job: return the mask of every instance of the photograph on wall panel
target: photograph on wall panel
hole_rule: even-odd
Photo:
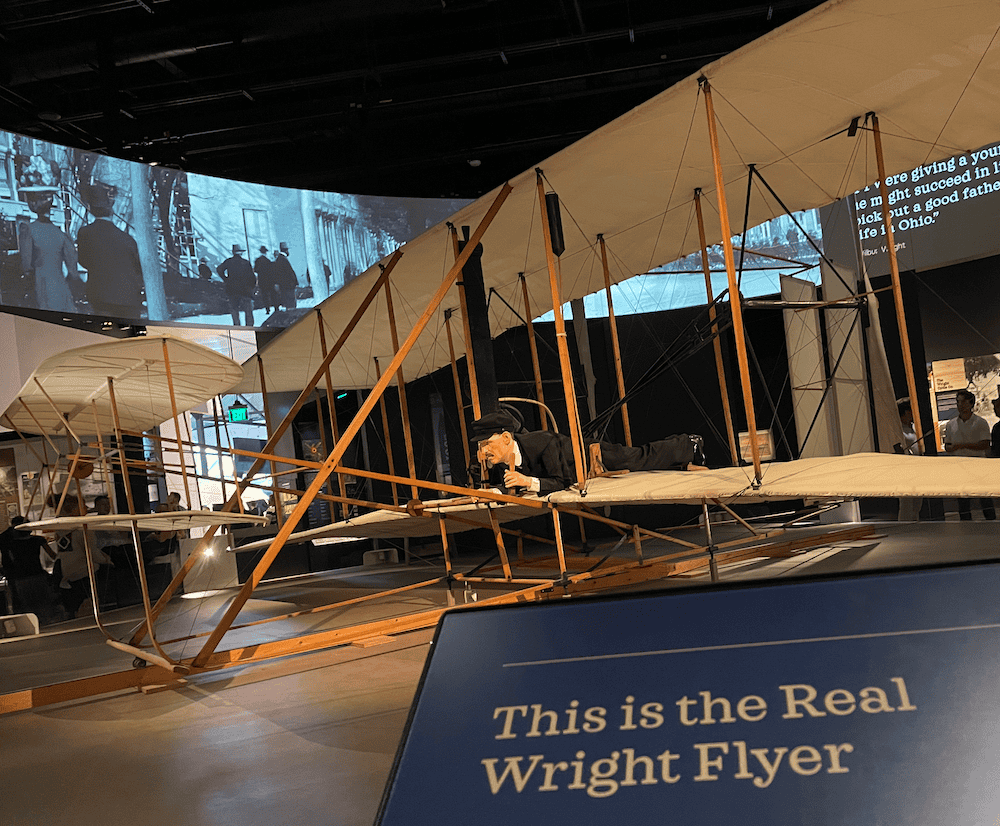
[[[127,161],[0,131],[0,305],[94,315],[138,323],[159,321],[283,329],[376,262],[469,202],[457,199],[389,198],[294,189],[209,177],[165,167]]]

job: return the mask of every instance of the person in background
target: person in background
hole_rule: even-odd
[[[28,192],[27,196],[28,208],[37,215],[36,220],[22,226],[18,241],[20,250],[22,267],[26,280],[34,282],[38,309],[63,312],[77,312],[67,278],[78,278],[78,261],[76,249],[68,235],[52,223],[50,216],[54,196],[52,192]]]
[[[160,554],[167,554],[179,550],[179,540],[186,537],[186,531],[173,530],[159,531],[152,536],[160,543]],[[178,512],[182,510],[180,493],[173,491],[168,494],[165,502],[158,505],[155,512],[159,513]]]
[[[277,309],[278,299],[274,275],[274,262],[267,256],[268,248],[262,244],[259,248],[260,255],[255,259],[253,267],[257,277],[258,290],[263,308],[269,313]]]
[[[293,268],[288,258],[289,250],[287,242],[280,242],[278,251],[273,262],[273,276],[278,296],[278,303],[287,310],[295,309],[297,305],[296,293],[297,279]]]
[[[207,257],[201,257],[198,266],[198,272],[199,278],[205,281],[211,281],[212,275],[212,271],[208,263]]]
[[[990,455],[994,458],[1000,458],[1000,420],[993,427],[991,433],[991,442]],[[993,400],[992,403],[995,415],[1000,419],[1000,388],[998,388],[998,397]]]
[[[897,401],[897,407],[903,434],[903,443],[897,448],[907,455],[919,455],[923,454],[923,448],[915,431],[912,408],[909,398],[902,398]],[[919,514],[923,500],[919,497],[899,497],[898,522],[912,522],[919,521]]]
[[[0,562],[13,595],[13,605],[15,613],[34,613],[42,626],[55,620],[55,606],[53,596],[46,573],[41,561],[42,555],[51,555],[51,550],[43,538],[27,531],[17,530],[18,526],[27,522],[24,516],[15,516],[11,521],[10,527],[0,534]]]
[[[88,271],[86,293],[88,302],[96,313],[116,318],[137,319],[144,317],[143,297],[144,289],[143,272],[136,240],[114,223],[114,204],[117,188],[98,181],[85,190],[89,208],[95,220],[79,229],[77,236],[80,264]]]
[[[221,263],[217,268],[217,272],[224,281],[226,294],[229,298],[234,326],[240,326],[240,314],[244,314],[246,326],[252,327],[254,323],[253,316],[253,297],[256,286],[256,277],[249,261],[241,257],[245,251],[239,244],[233,244],[232,249],[232,256]]]
[[[947,422],[943,435],[946,452],[952,455],[965,456],[986,457],[991,441],[990,429],[986,420],[974,413],[975,395],[967,389],[960,389],[956,394],[957,416]],[[972,520],[971,499],[961,497],[958,501],[959,516],[962,521]],[[979,499],[985,520],[996,520],[996,514],[991,498],[984,497]]]

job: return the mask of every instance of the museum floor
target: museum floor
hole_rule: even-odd
[[[327,824],[357,826],[372,824],[434,632],[430,629],[400,635],[383,645],[367,648],[347,646],[189,677],[186,687],[146,694],[134,690],[0,716],[0,823],[17,826],[57,823],[125,825],[226,824]],[[722,582],[1000,558],[999,523],[947,521],[904,525],[877,521],[873,537],[824,546],[787,559],[751,560],[721,567]],[[54,625],[37,637],[0,640],[0,694],[129,667],[129,658],[105,645],[91,620]],[[260,587],[247,611],[263,616],[351,593],[358,594],[426,579],[440,570],[417,564],[353,569],[280,581]],[[405,592],[365,610],[365,616],[392,615],[448,604],[447,590]],[[136,620],[124,608],[107,616],[124,633]],[[656,587],[709,581],[706,572],[658,583]],[[316,616],[301,618],[297,628],[303,634],[315,628]],[[197,622],[181,613],[176,621]],[[342,615],[340,623],[358,621]],[[474,563],[462,558],[466,571]]]

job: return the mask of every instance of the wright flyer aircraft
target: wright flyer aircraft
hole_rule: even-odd
[[[963,0],[947,6],[928,0],[832,0],[697,73],[494,190],[377,263],[267,344],[241,367],[164,338],[102,354],[99,345],[44,366],[7,412],[4,424],[25,433],[44,434],[73,477],[82,463],[128,479],[127,458],[112,447],[127,433],[142,433],[221,393],[261,393],[268,419],[268,442],[242,476],[222,483],[231,494],[221,510],[148,515],[131,512],[98,517],[59,515],[68,485],[51,515],[24,527],[49,531],[125,529],[139,545],[139,527],[203,527],[204,534],[157,601],[144,589],[144,618],[125,635],[111,633],[94,614],[110,644],[150,667],[0,699],[0,710],[7,711],[124,687],[176,681],[186,675],[350,642],[357,644],[436,623],[444,607],[240,645],[241,613],[285,546],[321,537],[439,537],[444,570],[400,589],[299,610],[316,617],[408,589],[489,583],[487,602],[506,603],[546,599],[639,583],[751,558],[788,556],[810,546],[871,535],[864,525],[802,536],[785,527],[760,530],[736,510],[741,504],[804,499],[816,510],[855,497],[1000,496],[991,464],[957,456],[944,460],[883,452],[897,437],[889,428],[849,455],[794,450],[791,462],[765,462],[755,437],[741,451],[737,432],[757,433],[761,400],[754,396],[734,235],[778,216],[823,206],[875,184],[885,205],[891,176],[972,151],[1000,139],[1000,6],[992,0]],[[706,315],[692,335],[715,355],[725,407],[730,466],[700,471],[651,471],[609,475],[590,465],[587,444],[614,417],[630,444],[629,402],[637,397],[625,380],[611,294],[612,285],[694,253],[704,264]],[[574,450],[573,485],[549,495],[519,494],[417,476],[405,383],[440,370],[454,385],[466,467],[476,463],[467,425],[504,403],[540,411],[542,425],[568,435]],[[270,467],[265,493],[277,493],[279,474],[309,471],[310,484],[292,492],[295,507],[277,508],[277,534],[242,548],[260,552],[253,569],[214,614],[211,627],[172,638],[157,628],[165,610],[217,535],[258,518],[243,512],[241,493]],[[563,304],[602,290],[607,296],[618,402],[593,422],[579,407]],[[332,417],[323,453],[304,459],[278,453],[280,442],[303,407],[346,390],[360,391],[357,412],[344,428]],[[380,474],[358,464],[350,447],[370,418],[385,421],[386,392],[397,388],[402,426],[384,437],[404,444],[408,464]],[[499,396],[488,353],[493,338],[526,323],[533,395],[513,402]],[[704,540],[699,543],[611,515],[616,505],[688,503],[703,510]],[[910,356],[890,209],[881,210],[893,288],[881,298],[895,307],[908,397],[915,400],[923,370]],[[449,550],[455,534],[487,528],[496,542],[495,558],[471,571],[459,571]],[[874,299],[861,276],[824,259],[825,276],[844,285],[831,302],[848,313],[861,313]],[[582,553],[565,538],[565,521],[609,528],[619,539],[608,555]],[[531,320],[552,313],[559,376],[542,376]],[[343,484],[346,478],[391,482],[393,501],[374,501]],[[709,510],[722,510],[745,531],[738,539],[714,540]],[[707,249],[721,243],[727,283],[721,294],[712,288]],[[329,503],[333,524],[302,528],[303,517],[316,500]],[[177,426],[173,448],[181,458],[177,467],[143,467],[143,472],[189,473],[182,454],[191,446]],[[806,327],[820,306],[806,293],[786,306]],[[554,549],[545,562],[522,557],[522,542],[541,539]],[[736,359],[727,387],[720,341],[723,333],[734,338]],[[267,400],[276,393],[297,395],[279,422]],[[517,523],[541,515],[549,522],[546,537],[529,533]],[[488,293],[516,310],[508,315],[485,312]],[[122,392],[133,362],[143,378]],[[914,406],[916,433],[929,429]],[[146,409],[127,423],[125,412]]]

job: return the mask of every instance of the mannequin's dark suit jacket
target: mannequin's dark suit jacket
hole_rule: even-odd
[[[539,495],[543,495],[567,488],[575,482],[575,471],[571,438],[563,434],[546,431],[532,431],[513,434],[521,452],[522,463],[514,470],[540,479]],[[677,435],[643,445],[632,447],[601,441],[602,462],[608,470],[684,470],[694,457],[694,445],[689,435]],[[499,480],[502,484],[503,468],[498,465],[491,474],[491,479],[496,480],[498,471]]]

